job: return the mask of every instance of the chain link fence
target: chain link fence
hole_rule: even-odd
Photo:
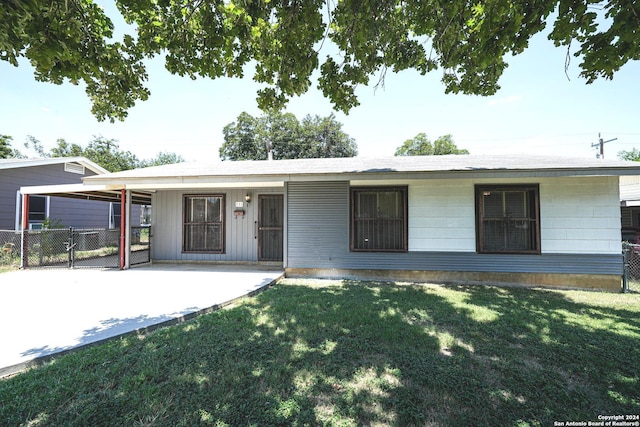
[[[23,251],[23,268],[65,268],[88,267],[118,268],[119,264],[119,229],[79,229],[69,228],[63,229],[30,230],[25,233]]]
[[[640,244],[633,244],[625,241],[622,243],[623,263],[624,267],[623,272],[623,292],[635,291],[640,292]]]
[[[130,264],[133,265],[148,263],[151,261],[150,255],[151,251],[151,226],[140,226],[138,227],[131,227],[131,243]]]
[[[21,237],[21,232],[17,232],[12,230],[0,230],[0,268],[7,268],[9,269],[18,268],[20,265]]]
[[[79,229],[69,228],[60,229],[27,230],[24,234],[24,243],[22,239],[22,232],[10,231],[0,231],[0,243],[2,250],[0,254],[0,266],[7,268],[17,268],[21,266],[28,268],[77,268],[81,267],[98,268],[118,268],[120,264],[120,229]],[[150,227],[132,227],[130,265],[146,263],[150,262],[150,240],[151,231]]]

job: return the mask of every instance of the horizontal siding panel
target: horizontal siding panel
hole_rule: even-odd
[[[454,252],[408,252],[406,253],[349,253],[346,257],[328,262],[310,257],[299,257],[288,267],[295,268],[336,268],[351,269],[396,270],[482,272],[527,273],[595,274],[601,274],[622,275],[622,256],[593,254],[564,254],[518,255],[485,254]]]
[[[437,246],[440,251],[449,251],[468,252],[469,246],[473,246],[476,242],[474,240],[466,241],[459,239],[451,239],[441,238],[442,239],[429,238],[421,239],[409,238],[409,251],[416,252],[421,252],[415,248],[430,246]]]
[[[409,240],[426,239],[471,239],[473,245],[475,242],[475,228],[467,228],[457,227],[451,228],[442,226],[438,227],[434,227],[430,223],[430,227],[416,228],[410,228]]]
[[[22,186],[69,184],[80,183],[83,175],[68,172],[64,172],[64,163],[45,165],[0,170],[0,229],[14,229],[16,216],[16,194]],[[50,197],[50,219],[59,221],[66,226],[81,227],[103,227],[104,222],[108,220],[109,206],[105,204],[106,208],[100,209],[94,209],[94,205],[86,201],[75,199],[67,199],[59,197]],[[92,171],[87,170],[86,176],[95,175]]]

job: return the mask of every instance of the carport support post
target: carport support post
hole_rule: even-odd
[[[29,194],[23,194],[22,219],[22,223],[21,256],[21,268],[28,268],[28,239],[29,217],[30,201]]]
[[[131,237],[130,228],[131,220],[130,216],[131,212],[130,207],[132,199],[131,191],[129,190],[121,189],[121,195],[120,199],[121,201],[120,224],[120,253],[119,266],[121,270],[130,268]]]
[[[121,195],[120,199],[121,203],[120,222],[120,253],[119,266],[121,270],[125,269],[125,254],[127,250],[125,245],[126,239],[126,217],[125,213],[126,195],[126,190],[121,188]]]
[[[126,223],[125,246],[126,249],[125,254],[125,269],[130,269],[131,241],[131,215],[132,197],[131,190],[126,190],[125,207]]]

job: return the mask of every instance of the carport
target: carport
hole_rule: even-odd
[[[133,267],[124,271],[110,270],[23,270],[3,273],[0,285],[0,335],[4,338],[0,349],[0,377],[12,374],[61,354],[130,333],[143,333],[158,327],[185,321],[200,314],[218,309],[239,299],[258,292],[277,282],[283,275],[282,267],[224,264],[159,264]]]
[[[20,191],[23,195],[22,218],[22,230],[29,230],[29,211],[30,195],[65,197],[86,200],[93,200],[120,203],[121,208],[120,221],[120,233],[119,237],[120,247],[125,249],[120,251],[119,269],[130,269],[131,237],[131,206],[135,204],[144,205],[151,205],[151,197],[152,191],[129,190],[122,186],[117,186],[97,184],[64,184],[59,185],[33,186],[21,187]],[[27,242],[28,234],[23,231],[21,255],[21,268],[28,267],[28,246]]]

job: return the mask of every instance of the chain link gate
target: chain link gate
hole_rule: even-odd
[[[75,229],[71,227],[66,229],[25,230],[22,245],[22,266],[28,268],[120,268],[120,229]],[[132,227],[131,241],[130,265],[150,262],[150,227]]]

